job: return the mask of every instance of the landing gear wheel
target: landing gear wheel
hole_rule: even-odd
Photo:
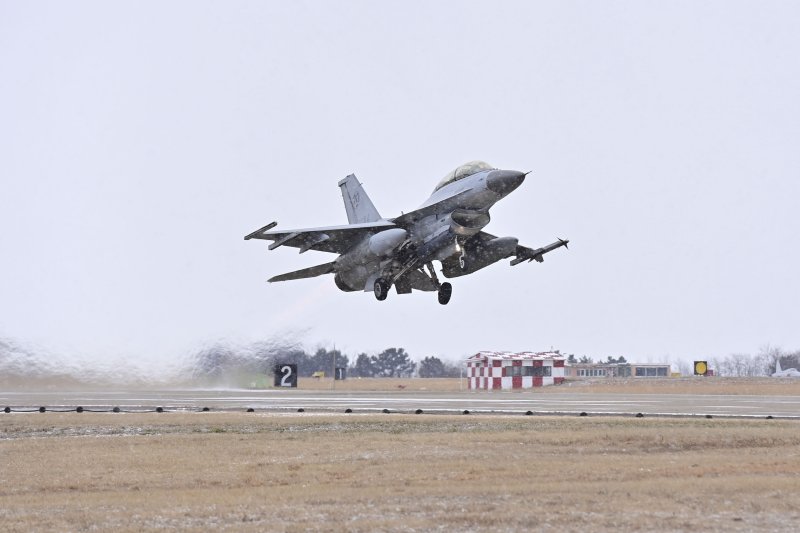
[[[386,299],[390,288],[390,284],[386,279],[382,278],[378,278],[374,283],[373,290],[375,296],[377,300],[382,301]]]
[[[438,300],[441,305],[446,305],[450,300],[452,293],[452,285],[448,282],[444,282],[440,287],[438,291]]]

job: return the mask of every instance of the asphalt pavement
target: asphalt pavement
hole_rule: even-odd
[[[626,415],[691,416],[800,418],[800,396],[697,395],[691,394],[563,393],[462,391],[446,392],[394,391],[388,392],[324,391],[289,389],[267,390],[160,390],[156,391],[28,392],[0,392],[0,410],[7,406],[11,412],[38,410],[43,407],[48,411],[69,411],[80,407],[85,410],[112,411],[115,407],[122,411],[148,411],[161,407],[164,411],[179,410],[248,410],[271,412],[295,412],[301,409],[307,412],[343,412],[348,408],[354,413],[380,412],[386,410],[393,412],[460,413],[467,410],[473,413],[519,413],[580,415]]]

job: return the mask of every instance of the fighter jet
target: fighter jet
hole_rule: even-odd
[[[776,362],[776,371],[770,375],[773,377],[800,377],[800,372],[797,368],[792,368],[782,369],[780,363],[779,358]]]
[[[271,231],[278,223],[273,222],[245,236],[244,240],[259,239],[273,241],[268,247],[270,251],[282,246],[298,247],[300,253],[313,250],[340,254],[334,261],[269,278],[269,283],[334,274],[335,285],[342,291],[372,291],[377,300],[384,301],[393,285],[399,295],[414,291],[437,291],[439,304],[445,305],[451,300],[452,284],[439,281],[433,262],[439,260],[444,278],[453,278],[475,272],[505,258],[512,258],[511,265],[534,260],[542,263],[545,254],[568,244],[568,240],[563,239],[535,249],[519,245],[516,237],[497,237],[482,230],[490,221],[489,209],[521,185],[528,173],[497,169],[482,161],[473,161],[457,167],[437,184],[430,197],[419,208],[394,218],[382,218],[355,175],[351,174],[339,182],[349,224],[317,228]]]

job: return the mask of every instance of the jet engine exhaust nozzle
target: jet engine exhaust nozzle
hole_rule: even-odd
[[[522,172],[511,170],[494,170],[487,175],[486,182],[487,188],[493,192],[501,196],[507,195],[521,185],[525,178],[526,174]]]

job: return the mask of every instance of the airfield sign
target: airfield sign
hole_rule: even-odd
[[[284,364],[278,363],[274,369],[274,387],[288,387],[297,388],[297,364]]]
[[[708,368],[707,361],[694,361],[694,375],[699,375],[706,376],[708,373]]]

